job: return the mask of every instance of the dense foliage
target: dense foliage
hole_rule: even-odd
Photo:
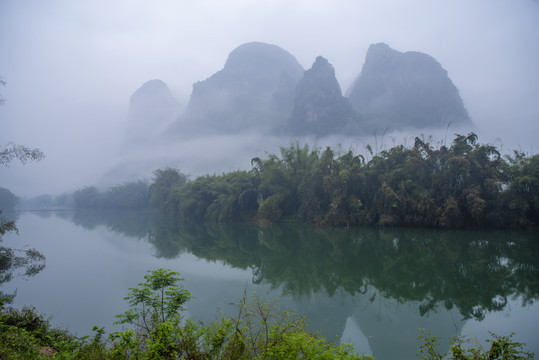
[[[538,225],[539,211],[539,154],[529,157],[519,152],[503,157],[495,146],[477,143],[477,135],[471,133],[466,136],[457,135],[450,147],[444,145],[437,147],[417,137],[411,148],[400,145],[373,155],[370,161],[352,152],[336,152],[329,147],[324,150],[296,144],[281,148],[280,155],[269,154],[264,158],[253,158],[251,171],[235,171],[221,175],[203,176],[189,182],[183,178],[178,182],[153,188],[152,197],[162,199],[156,207],[164,209],[170,216],[212,221],[256,220],[266,222],[289,220],[318,225],[349,226],[360,225],[446,227],[450,228],[473,227],[534,227]],[[157,173],[155,182],[160,183],[174,169],[167,169]]]
[[[373,155],[371,146],[366,147],[372,158],[368,161],[350,151],[336,151],[328,147],[323,150],[296,143],[280,149],[280,155],[268,154],[262,158],[252,158],[252,170],[201,176],[191,181],[177,169],[169,168],[156,170],[151,184],[141,180],[129,182],[101,191],[94,187],[87,187],[73,193],[73,202],[77,208],[98,208],[139,209],[149,207],[157,209],[171,217],[209,221],[257,221],[263,223],[291,221],[317,225],[342,226],[372,225],[459,228],[490,227],[537,227],[539,218],[539,155],[528,156],[516,151],[503,157],[495,146],[478,143],[474,132],[466,136],[457,134],[450,147],[443,145],[437,147],[417,137],[412,147],[400,145]]]

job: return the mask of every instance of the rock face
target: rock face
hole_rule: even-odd
[[[146,82],[137,90],[132,95],[130,99],[130,104],[127,117],[128,121],[126,137],[128,143],[148,142],[159,136],[167,125],[179,116],[180,112],[180,106],[177,100],[173,98],[167,85],[162,81],[157,79]]]
[[[356,80],[349,93],[349,100],[353,107],[363,118],[367,120],[371,129],[376,131],[416,129],[431,127],[445,127],[449,124],[459,126],[473,125],[470,119],[457,89],[449,78],[447,73],[435,59],[426,54],[418,52],[408,52],[402,53],[392,49],[386,44],[381,43],[370,45],[361,74]]]
[[[359,121],[357,115],[348,101],[342,94],[340,86],[335,76],[335,72],[333,66],[324,58],[319,55],[316,59],[311,69],[305,71],[303,77],[296,88],[296,92],[293,111],[288,126],[288,131],[294,135],[305,135],[310,134],[318,136],[339,133],[350,133],[357,134],[360,130]]]
[[[173,133],[235,133],[253,128],[274,130],[283,127],[292,110],[295,88],[303,73],[303,68],[291,54],[277,46],[256,42],[241,45],[231,52],[223,69],[204,81],[198,82],[193,85],[193,91],[186,111],[173,126],[170,130]]]

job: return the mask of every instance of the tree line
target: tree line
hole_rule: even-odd
[[[94,188],[85,188],[74,193],[74,202],[79,207],[149,207],[157,209],[173,217],[209,221],[256,221],[266,223],[292,221],[316,225],[343,226],[373,225],[386,226],[417,226],[455,228],[474,227],[537,227],[539,214],[539,155],[528,156],[519,151],[503,156],[495,146],[477,143],[477,134],[471,133],[467,135],[456,135],[451,145],[435,145],[427,140],[416,137],[413,146],[398,145],[374,155],[369,145],[370,161],[352,151],[336,151],[328,146],[324,150],[296,143],[280,148],[280,153],[252,159],[252,169],[248,171],[234,171],[220,175],[207,175],[191,180],[177,169],[169,168],[155,170],[152,182],[148,185],[141,181],[116,186],[103,193]]]
[[[72,195],[72,203],[75,208],[112,209],[143,209],[148,208],[148,185],[146,181],[142,180],[136,180],[113,186],[103,191],[94,186],[89,186],[76,191]]]

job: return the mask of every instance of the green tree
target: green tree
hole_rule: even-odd
[[[130,289],[130,295],[126,297],[132,308],[119,317],[119,322],[135,325],[141,332],[135,333],[130,330],[112,334],[113,347],[112,354],[117,358],[186,359],[328,359],[358,360],[372,357],[355,355],[351,346],[331,343],[316,334],[308,333],[305,329],[305,321],[293,313],[279,309],[277,301],[266,301],[257,297],[252,301],[248,301],[246,294],[239,302],[237,315],[230,317],[222,315],[220,319],[210,324],[202,326],[189,319],[181,321],[180,312],[191,296],[180,284],[179,274],[168,270],[160,269],[148,272],[145,277],[146,281],[135,288]]]
[[[417,137],[412,147],[400,145],[379,152],[366,163],[364,158],[349,151],[313,148],[296,143],[280,148],[279,154],[267,154],[262,158],[253,158],[251,172],[237,171],[220,175],[207,175],[188,182],[173,169],[157,170],[155,182],[150,186],[151,205],[173,216],[212,221],[242,221],[256,219],[262,222],[297,221],[310,224],[340,226],[367,225],[393,226],[466,227],[536,226],[539,211],[538,184],[539,173],[538,156],[528,158],[522,155],[504,159],[494,146],[478,144],[476,134],[470,132],[467,136],[457,134],[450,147],[432,144],[431,140]]]
[[[183,288],[180,283],[184,280],[179,276],[179,273],[163,269],[149,271],[145,278],[146,282],[138,284],[138,287],[129,289],[129,295],[125,298],[129,303],[131,308],[123,314],[116,316],[120,319],[116,323],[121,324],[125,323],[134,325],[141,329],[148,336],[154,336],[158,330],[159,326],[166,322],[170,322],[176,325],[181,321],[180,312],[184,310],[184,304],[192,298],[189,292]]]
[[[506,167],[505,172],[508,188],[504,195],[503,201],[509,215],[517,225],[530,226],[539,225],[539,155],[528,157],[524,153],[515,151],[512,156],[506,156],[508,163]]]
[[[149,188],[149,206],[166,212],[174,211],[177,206],[174,202],[174,194],[187,183],[187,176],[181,173],[178,169],[169,168],[154,170],[154,178]]]

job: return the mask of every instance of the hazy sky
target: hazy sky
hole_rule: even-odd
[[[429,54],[440,62],[458,88],[473,121],[477,124],[481,142],[493,142],[498,136],[506,148],[520,146],[524,151],[538,153],[539,143],[539,2],[532,0],[285,0],[201,0],[114,0],[0,0],[0,74],[8,84],[0,90],[6,101],[0,109],[0,145],[11,141],[41,148],[48,157],[41,163],[0,169],[0,185],[20,195],[34,195],[45,192],[58,192],[96,183],[104,170],[114,161],[115,144],[123,133],[130,95],[145,82],[157,78],[166,82],[179,100],[186,105],[194,82],[205,79],[222,68],[229,53],[241,43],[259,41],[277,45],[292,53],[307,70],[318,55],[324,56],[334,65],[343,93],[360,72],[369,44],[383,42],[400,51],[420,51]]]

